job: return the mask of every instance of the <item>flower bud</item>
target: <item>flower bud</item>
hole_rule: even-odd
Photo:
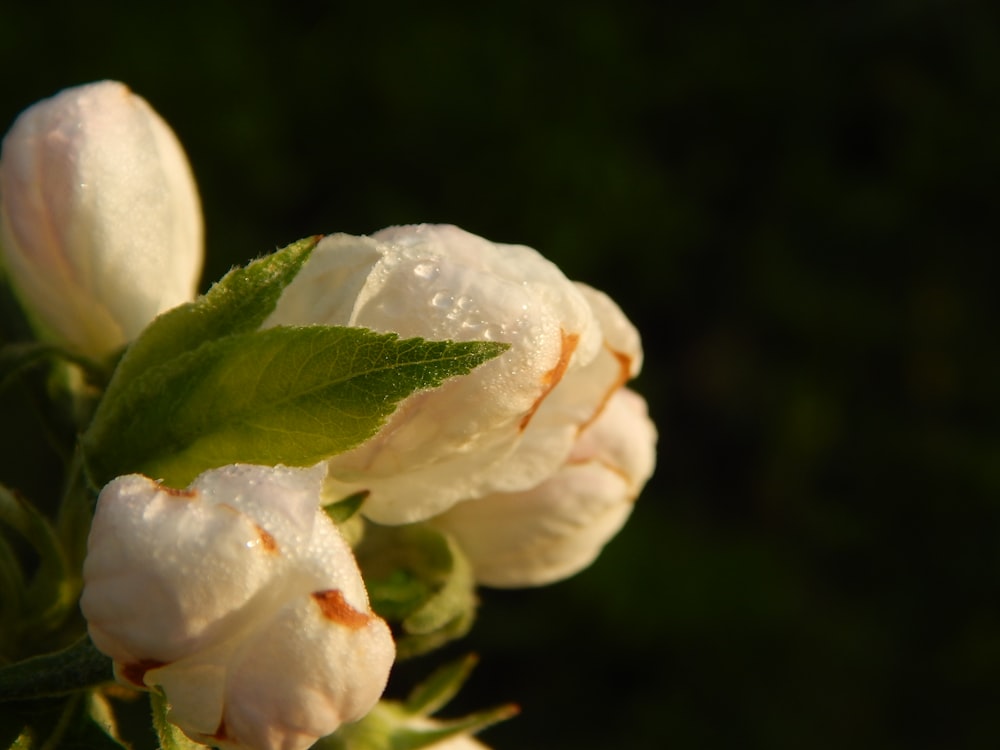
[[[190,168],[176,136],[150,106],[121,83],[106,81],[68,89],[23,111],[4,138],[0,160],[0,262],[40,336],[84,355],[101,359],[132,340],[155,315],[193,298],[203,260],[201,209]]]
[[[454,537],[471,562],[477,581],[491,587],[517,587],[547,584],[570,576],[590,565],[607,542],[614,536],[631,513],[633,502],[652,473],[655,463],[656,430],[649,418],[644,398],[622,387],[609,400],[598,418],[581,433],[572,451],[560,469],[540,485],[522,492],[500,493],[460,503],[430,522]]]
[[[611,393],[637,370],[641,353],[634,329],[615,304],[595,291],[569,281],[556,266],[528,247],[492,243],[451,226],[422,225],[390,228],[368,237],[333,235],[322,240],[296,279],[287,287],[266,326],[319,324],[353,326],[435,340],[494,340],[510,344],[510,350],[467,375],[406,399],[379,434],[358,448],[329,460],[328,493],[343,496],[362,489],[371,492],[361,512],[377,522],[392,524],[424,520],[460,501],[497,491],[514,491],[533,487],[553,473],[566,458],[582,425],[591,420]],[[613,323],[606,334],[601,328],[604,318]],[[564,397],[565,383],[577,383]]]
[[[81,607],[95,646],[113,659],[117,679],[136,688],[161,688],[170,706],[169,719],[196,741],[227,748],[304,749],[345,722],[357,721],[375,705],[385,685],[395,650],[388,626],[370,610],[366,589],[350,549],[318,504],[324,468],[299,469],[236,465],[204,472],[185,490],[172,490],[140,475],[119,476],[100,493],[88,543]]]

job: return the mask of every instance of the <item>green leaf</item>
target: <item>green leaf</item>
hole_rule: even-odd
[[[114,374],[106,396],[112,401],[117,398],[119,391],[142,373],[196,348],[202,344],[230,335],[256,330],[273,310],[282,291],[298,273],[321,237],[317,236],[298,241],[277,252],[230,271],[205,294],[194,301],[170,310],[156,318],[127,349]]]
[[[314,746],[315,750],[414,750],[431,747],[450,738],[460,735],[472,735],[494,724],[511,718],[519,712],[518,706],[505,705],[482,711],[455,720],[438,720],[411,714],[398,703],[391,701],[380,701],[371,712],[358,722],[343,726],[334,734],[322,739]]]
[[[335,524],[339,525],[353,518],[360,509],[364,502],[371,493],[367,490],[363,490],[347,497],[339,501],[323,506],[323,510],[331,519]]]
[[[199,347],[227,337],[256,330],[273,310],[283,290],[300,270],[321,237],[317,236],[298,241],[277,252],[230,271],[206,293],[194,301],[174,308],[155,318],[129,346],[121,358],[92,420],[91,426],[105,424],[121,416],[120,405],[126,394],[135,392],[137,380],[161,367],[167,367],[169,372],[147,378],[147,384],[168,379],[171,373],[176,373],[175,360],[191,356]],[[115,475],[89,478],[98,489]],[[88,472],[95,468],[88,463]]]
[[[97,685],[113,679],[112,661],[97,650],[88,637],[84,637],[62,651],[41,655],[0,668],[0,701],[21,700],[61,695]]]
[[[418,750],[429,747],[462,734],[474,734],[492,725],[511,718],[519,713],[519,707],[512,705],[504,705],[465,716],[460,719],[445,721],[436,721],[434,727],[424,728],[401,727],[393,736],[391,747],[395,750]]]
[[[83,439],[89,472],[100,485],[121,474],[140,472],[181,488],[204,470],[237,462],[307,466],[352,448],[375,434],[402,399],[416,391],[437,386],[449,377],[464,374],[507,349],[507,345],[488,342],[430,342],[419,339],[400,340],[395,334],[378,334],[364,329],[314,326],[297,328],[276,328],[214,340],[148,371],[125,386],[114,400],[108,400]]]
[[[47,632],[58,626],[75,606],[80,583],[76,575],[69,567],[63,548],[55,531],[47,519],[30,503],[4,487],[0,485],[0,523],[16,531],[26,539],[39,557],[38,566],[23,592],[23,606],[20,627],[36,631]]]
[[[324,511],[337,527],[342,536],[352,548],[356,547],[364,536],[366,524],[364,518],[357,513],[371,492],[364,490],[353,494],[339,501],[322,506]]]
[[[379,615],[396,626],[397,656],[401,659],[410,658],[435,649],[467,633],[474,619],[477,602],[474,577],[466,557],[448,535],[427,525],[418,524],[395,527],[385,527],[369,524],[364,538],[355,551],[370,596],[372,607]]]
[[[455,696],[466,681],[478,662],[478,658],[473,654],[469,654],[464,657],[446,664],[436,670],[424,681],[416,686],[405,699],[404,706],[409,713],[416,715],[430,715],[440,710]]]
[[[154,729],[158,738],[161,750],[204,750],[205,745],[192,740],[175,725],[168,720],[168,705],[166,699],[159,692],[152,692],[150,696]]]

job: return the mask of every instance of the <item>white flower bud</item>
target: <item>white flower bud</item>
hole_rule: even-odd
[[[88,544],[81,607],[95,646],[113,659],[118,680],[138,688],[161,687],[170,705],[169,719],[197,741],[222,747],[293,750],[307,747],[345,722],[357,721],[375,705],[385,685],[395,652],[388,626],[370,611],[366,590],[350,548],[318,505],[324,470],[236,465],[204,472],[185,490],[170,490],[141,475],[121,476],[107,485],[100,494]]]
[[[107,81],[68,89],[27,109],[19,116],[4,139],[0,161],[0,261],[40,335],[84,355],[103,358],[135,337],[157,314],[193,298],[201,269],[203,250],[201,209],[190,168],[176,136],[150,106],[121,83]]]
[[[335,234],[322,240],[299,275],[288,287],[265,326],[319,324],[353,326],[435,340],[490,340],[510,343],[510,350],[463,377],[408,398],[374,439],[329,461],[328,493],[343,496],[364,488],[371,493],[361,512],[380,523],[407,523],[432,517],[459,501],[498,491],[512,491],[535,486],[555,471],[571,449],[581,426],[592,420],[609,394],[637,371],[641,355],[637,335],[615,304],[599,293],[569,281],[556,266],[528,247],[493,243],[451,226],[422,225],[390,228],[367,238]],[[602,331],[603,320],[609,320],[609,333]]]
[[[635,500],[654,468],[656,432],[642,397],[622,387],[610,398],[599,417],[582,432],[563,466],[551,477],[534,488],[522,492],[496,494],[460,503],[430,522],[453,535],[469,559],[478,582],[494,587],[516,587],[546,584],[566,578],[591,564],[605,544],[616,534],[630,514]]]

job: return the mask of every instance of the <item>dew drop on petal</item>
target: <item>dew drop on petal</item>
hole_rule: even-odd
[[[416,265],[413,270],[414,274],[418,277],[425,280],[432,280],[438,276],[440,272],[440,268],[432,262],[423,262]]]
[[[432,296],[431,300],[431,304],[435,307],[443,309],[447,308],[450,309],[454,304],[454,297],[442,291],[439,291]]]

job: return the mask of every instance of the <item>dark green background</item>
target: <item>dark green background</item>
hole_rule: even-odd
[[[135,4],[37,2],[0,5],[0,122],[5,128],[21,108],[66,86],[106,77],[126,81],[164,115],[186,145],[201,187],[208,229],[206,284],[234,264],[308,234],[337,231],[364,233],[398,222],[451,222],[495,240],[531,244],[580,279],[611,292],[643,332],[648,362],[636,386],[647,395],[661,432],[658,470],[629,524],[594,567],[569,582],[533,591],[484,592],[480,622],[461,649],[476,649],[483,659],[458,709],[516,700],[523,715],[483,736],[499,750],[547,748],[993,748],[1000,742],[1000,360],[995,294],[1000,120],[1000,17],[969,2],[673,3],[337,4],[180,2],[158,12]],[[9,455],[3,477],[31,489],[38,467]],[[3,441],[23,451],[32,439],[8,429]],[[12,425],[18,406],[9,395],[2,404]]]

